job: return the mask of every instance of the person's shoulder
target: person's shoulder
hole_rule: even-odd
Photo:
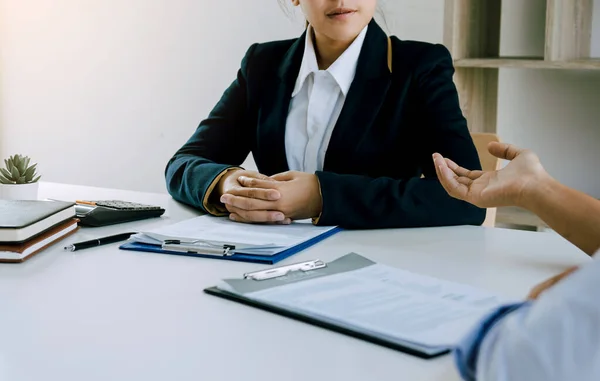
[[[420,41],[408,40],[402,40],[394,36],[391,37],[394,63],[399,62],[408,69],[413,70],[424,70],[441,64],[448,65],[452,65],[452,58],[450,52],[444,45]]]
[[[298,39],[293,39],[273,41],[253,44],[248,50],[246,56],[247,62],[250,66],[263,68],[264,69],[272,69],[272,67],[280,64],[287,53],[292,46]]]
[[[290,48],[299,38],[293,38],[295,39],[280,40],[261,43],[256,43],[254,46],[254,55],[262,58],[275,57],[283,57],[287,53]]]

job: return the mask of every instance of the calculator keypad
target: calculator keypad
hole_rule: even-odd
[[[93,201],[97,206],[106,207],[119,210],[139,211],[144,210],[160,210],[161,207],[132,202],[119,200],[100,200],[98,201]]]

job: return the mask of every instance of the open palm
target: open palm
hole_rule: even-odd
[[[488,147],[490,153],[499,158],[512,161],[505,168],[494,171],[472,171],[459,166],[451,160],[443,157],[438,154],[434,154],[434,161],[437,174],[442,186],[452,197],[466,201],[482,208],[513,205],[518,205],[528,187],[535,183],[536,178],[547,175],[537,156],[531,151],[519,149],[511,145],[493,142]]]

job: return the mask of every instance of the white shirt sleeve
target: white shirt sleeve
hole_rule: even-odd
[[[535,302],[524,306],[508,314],[496,322],[483,337],[479,346],[475,346],[477,353],[476,367],[473,371],[479,381],[551,381],[555,380],[600,381],[600,260],[595,260],[563,280],[555,286],[547,291]]]

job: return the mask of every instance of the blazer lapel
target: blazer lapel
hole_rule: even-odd
[[[348,162],[353,158],[355,150],[360,142],[361,138],[368,130],[375,120],[384,101],[391,83],[391,76],[387,64],[387,37],[385,33],[373,20],[369,26],[358,61],[355,77],[350,88],[342,110],[332,134],[325,157],[324,170],[337,172],[344,168],[348,169]]]
[[[261,153],[262,159],[261,172],[268,175],[289,171],[285,148],[285,129],[292,93],[301,64],[304,50],[305,32],[288,50],[279,68],[276,78],[270,83],[266,85],[261,102],[259,120],[260,131],[258,135],[258,148],[256,152]]]

